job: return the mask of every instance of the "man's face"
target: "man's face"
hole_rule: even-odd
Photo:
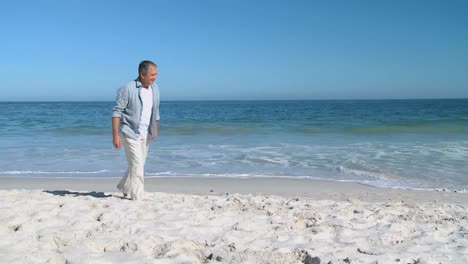
[[[157,68],[153,66],[150,66],[148,70],[147,74],[140,73],[140,80],[143,86],[143,87],[147,88],[149,85],[153,84],[157,77]]]

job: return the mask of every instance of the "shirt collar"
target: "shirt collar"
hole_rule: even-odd
[[[139,77],[135,79],[136,84],[136,88],[141,88],[142,86],[142,84]]]
[[[143,87],[139,77],[138,76],[135,80],[136,84],[136,88],[141,88]],[[153,88],[153,85],[155,84],[151,84],[150,86],[149,84],[149,88]]]

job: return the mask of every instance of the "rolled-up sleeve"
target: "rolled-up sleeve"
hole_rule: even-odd
[[[125,88],[127,87],[121,87],[117,92],[117,96],[115,104],[112,111],[112,117],[116,117],[120,118],[122,115],[127,105],[128,101],[128,89]]]
[[[159,109],[160,103],[160,95],[158,86],[155,83],[153,87],[154,98],[153,113],[154,121],[159,121],[160,119],[160,113]]]
[[[159,121],[160,119],[160,110],[159,112],[160,100],[158,95],[157,102],[157,106],[155,110],[156,110],[156,121]]]

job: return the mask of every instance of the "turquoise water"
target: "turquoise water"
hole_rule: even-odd
[[[429,189],[444,188],[463,191],[468,189],[468,99],[454,100],[361,100],[319,101],[257,101],[161,102],[160,137],[151,146],[145,173],[150,177],[169,176],[204,177],[290,177],[360,182],[376,186]],[[35,102],[31,103],[0,103],[0,176],[29,177],[120,177],[126,168],[123,150],[113,150],[111,132],[111,110],[114,102],[59,102],[47,103]]]

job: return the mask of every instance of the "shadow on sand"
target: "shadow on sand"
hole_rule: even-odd
[[[55,190],[53,191],[49,190],[45,190],[42,192],[48,193],[59,196],[68,196],[68,195],[77,197],[78,196],[90,196],[96,198],[103,198],[114,197],[113,195],[109,195],[102,192],[94,192],[96,191],[88,192],[78,192],[63,190]]]

